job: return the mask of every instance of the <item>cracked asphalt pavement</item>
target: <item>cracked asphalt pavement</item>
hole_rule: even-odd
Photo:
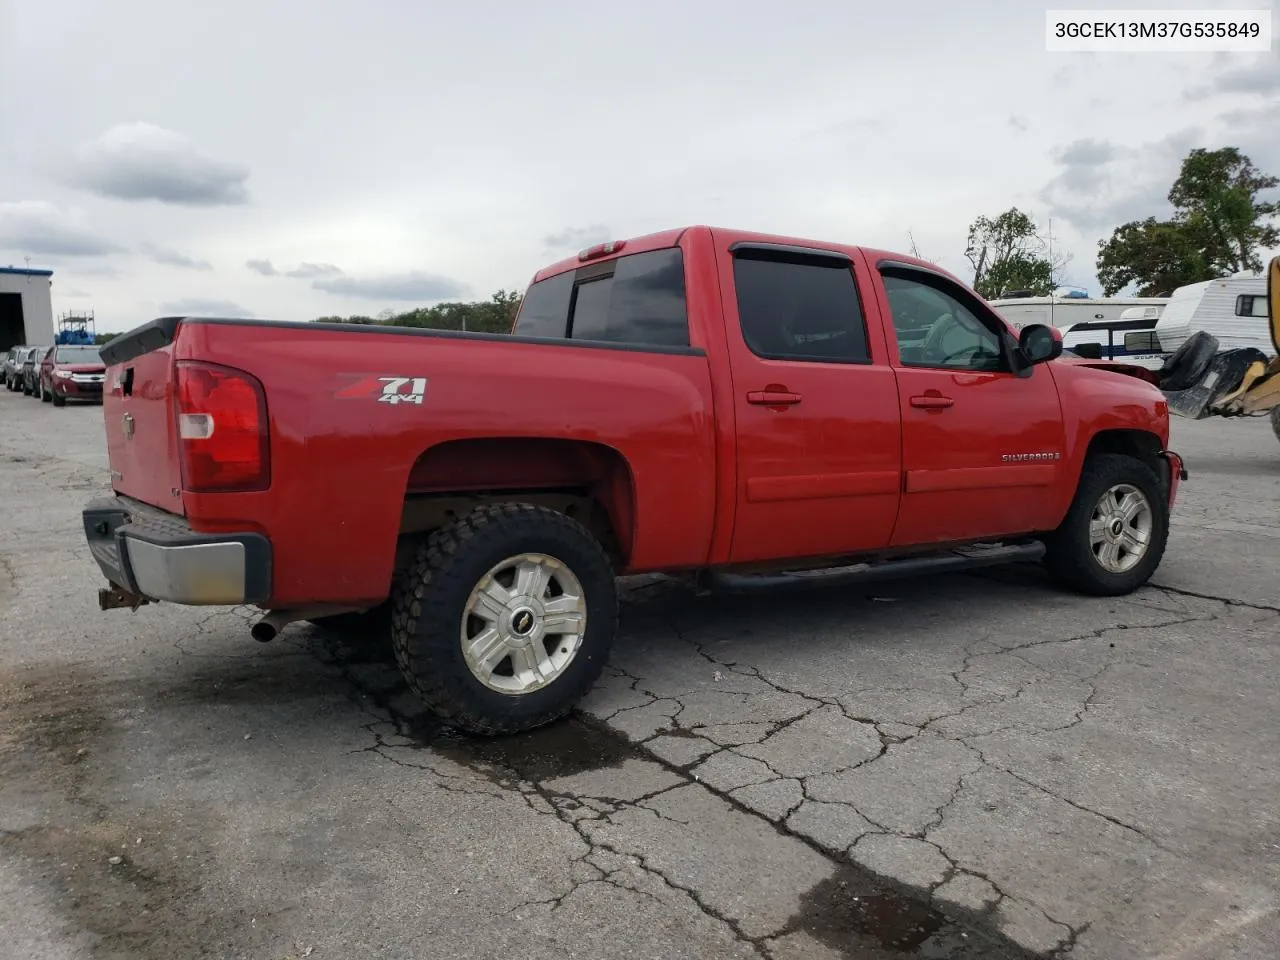
[[[58,409],[0,391],[0,484],[6,492],[0,560],[0,956],[20,958],[326,957],[451,958],[1026,958],[1212,960],[1280,955],[1280,730],[1275,711],[1280,654],[1280,448],[1265,421],[1174,423],[1174,439],[1192,474],[1177,505],[1170,549],[1153,585],[1125,599],[1095,600],[1059,592],[1031,565],[864,586],[816,583],[804,590],[740,590],[700,596],[659,577],[626,581],[619,641],[605,676],[571,720],[523,737],[476,741],[439,728],[406,691],[383,644],[295,623],[266,646],[248,638],[253,611],[154,607],[99,613],[99,576],[82,542],[80,506],[109,487],[100,407]]]

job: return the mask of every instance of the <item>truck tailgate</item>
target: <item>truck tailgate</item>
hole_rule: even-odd
[[[175,514],[183,514],[181,469],[177,444],[173,397],[174,387],[172,346],[165,345],[108,368],[104,385],[104,418],[113,489],[118,493]]]

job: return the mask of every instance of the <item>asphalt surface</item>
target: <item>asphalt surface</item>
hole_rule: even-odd
[[[155,607],[99,613],[99,576],[83,545],[79,507],[108,488],[101,407],[55,408],[0,390],[0,956],[18,958],[593,958],[1015,958],[1050,954],[1081,960],[1269,958],[1280,953],[1280,734],[1275,708],[1280,671],[1280,445],[1266,421],[1175,423],[1175,443],[1192,473],[1177,506],[1170,549],[1152,587],[1120,600],[1083,599],[1052,588],[1034,566],[866,586],[697,597],[663,580],[628,583],[617,650],[606,676],[575,718],[532,735],[495,741],[461,739],[431,723],[407,692],[382,645],[294,624],[267,646],[249,639],[250,611]]]

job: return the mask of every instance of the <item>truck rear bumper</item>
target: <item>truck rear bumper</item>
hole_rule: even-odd
[[[109,582],[144,599],[188,605],[229,605],[266,602],[271,592],[271,548],[268,539],[257,533],[204,534],[192,530],[184,518],[119,496],[92,501],[82,512],[86,538],[92,555]]]

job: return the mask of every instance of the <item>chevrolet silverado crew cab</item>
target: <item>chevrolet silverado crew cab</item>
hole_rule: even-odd
[[[89,504],[82,515],[89,548],[109,583],[99,594],[103,609],[161,601],[192,605],[253,605],[265,611],[251,633],[264,641],[296,619],[389,631],[401,670],[427,705],[460,729],[490,736],[532,728],[563,716],[599,677],[616,630],[617,576],[657,571],[702,578],[866,564],[871,571],[1018,558],[1037,558],[1066,587],[1094,595],[1121,595],[1146,583],[1162,558],[1183,464],[1170,450],[1167,401],[1142,368],[1064,356],[1059,333],[1039,324],[1015,332],[970,288],[928,262],[879,250],[701,226],[602,244],[536,274],[508,335],[360,325],[178,318],[155,319],[105,344],[104,415],[114,496]]]

